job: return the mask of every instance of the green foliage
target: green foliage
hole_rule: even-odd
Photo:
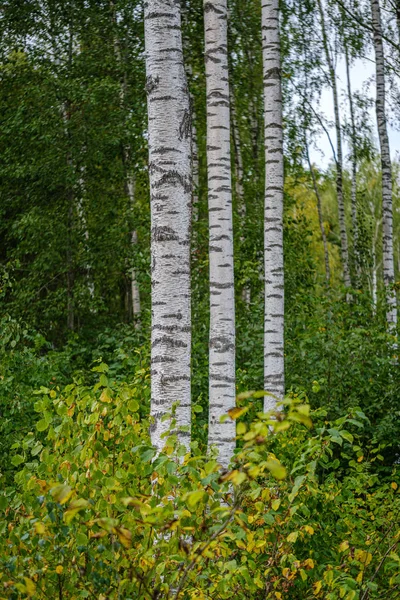
[[[19,468],[13,484],[6,487],[0,499],[2,513],[0,595],[14,600],[27,597],[100,598],[230,598],[234,592],[236,597],[281,599],[314,598],[337,599],[390,598],[400,583],[399,536],[399,477],[394,471],[385,482],[377,476],[377,465],[382,458],[374,447],[362,447],[360,428],[367,419],[358,408],[331,423],[321,409],[312,415],[304,399],[287,399],[287,409],[273,416],[260,414],[253,422],[242,421],[249,405],[232,413],[229,418],[240,419],[237,427],[239,447],[230,470],[222,474],[215,459],[203,455],[194,441],[191,455],[176,443],[173,414],[164,452],[156,457],[149,441],[147,412],[144,408],[149,379],[139,373],[131,386],[115,382],[106,363],[99,363],[94,368],[98,380],[92,388],[77,381],[62,388],[41,388],[34,407],[40,418],[37,424],[13,450],[13,464]],[[248,403],[258,393],[241,396]]]

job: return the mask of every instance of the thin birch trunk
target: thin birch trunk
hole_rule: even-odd
[[[353,236],[353,248],[357,280],[357,284],[359,283],[361,274],[359,250],[359,235],[358,220],[357,197],[357,152],[356,131],[354,107],[351,83],[350,66],[347,44],[345,44],[345,59],[346,67],[347,89],[350,113],[351,137],[351,209]]]
[[[194,105],[194,98],[189,88],[191,111],[191,125],[192,129],[191,144],[191,155],[192,177],[193,186],[192,197],[192,221],[197,223],[198,219],[199,183],[199,154],[198,147],[197,124],[197,117]],[[188,36],[185,32],[185,24],[188,20],[188,15],[190,8],[188,7],[187,0],[181,0],[182,20],[182,25],[183,31],[182,36],[184,55],[184,62],[187,79],[189,83],[193,75],[193,71],[190,59],[190,41]],[[196,250],[196,244],[194,243],[194,250]]]
[[[348,246],[348,242],[345,217],[345,212],[343,186],[343,161],[342,138],[339,104],[336,75],[329,46],[324,13],[321,0],[318,0],[318,4],[320,16],[322,33],[323,45],[329,72],[329,77],[333,95],[336,137],[336,184],[338,208],[338,215],[340,236],[341,248],[341,255],[343,270],[343,279],[346,287],[351,287],[349,264]]]
[[[140,329],[141,325],[140,319],[141,315],[141,307],[139,283],[138,284],[136,270],[133,265],[130,271],[131,300],[132,302],[132,315],[134,322],[135,329]],[[130,203],[130,209],[133,213],[135,202],[135,176],[127,170],[125,178],[126,184],[126,190]],[[133,252],[138,243],[137,229],[133,229],[130,233],[130,241]],[[128,165],[128,157],[125,157],[124,164]]]
[[[322,203],[317,181],[312,163],[310,157],[309,152],[309,148],[306,133],[305,135],[305,142],[306,156],[313,183],[314,192],[317,200],[317,207],[319,223],[323,245],[324,252],[325,272],[326,284],[329,288],[330,284],[330,271],[329,254],[327,238],[323,221],[322,207]]]
[[[179,440],[189,449],[191,408],[190,374],[191,342],[190,284],[190,222],[192,185],[191,180],[190,148],[191,144],[190,103],[183,60],[180,11],[180,3],[173,0],[147,0],[144,9],[147,89],[148,107],[149,166],[151,205],[151,261],[152,297],[151,370],[151,440],[158,452],[166,445],[163,437],[170,424],[161,418],[173,408],[174,403],[179,402],[176,414]]]
[[[264,96],[265,189],[264,242],[265,276],[264,360],[264,388],[274,396],[264,396],[264,408],[266,412],[276,407],[277,401],[283,398],[284,394],[284,272],[283,249],[283,197],[284,175],[283,152],[282,103],[279,18],[279,0],[262,0],[262,33]]]
[[[130,271],[131,305],[132,311],[132,316],[135,328],[140,330],[141,324],[141,313],[140,290],[135,267],[133,265]],[[133,212],[135,201],[135,178],[130,166],[131,152],[130,145],[122,147],[123,161],[125,173],[125,191],[129,199],[130,211]],[[120,104],[123,111],[126,107],[127,79],[126,72],[124,68],[120,86]],[[113,38],[114,46],[114,53],[120,68],[123,69],[123,60],[121,52],[119,36],[117,32]],[[133,251],[138,243],[137,229],[133,229],[130,233],[130,241]],[[117,27],[117,18],[114,0],[110,0],[110,6],[112,13],[112,21],[115,28]]]
[[[381,155],[382,183],[382,219],[383,241],[383,278],[386,291],[387,307],[387,321],[390,329],[395,332],[397,323],[397,309],[396,296],[392,289],[392,285],[394,281],[393,227],[392,186],[392,169],[385,108],[385,69],[380,8],[379,0],[371,0],[371,8],[376,70],[376,113]]]
[[[235,406],[235,318],[232,208],[230,134],[230,111],[227,36],[227,0],[211,0],[204,3],[207,122],[207,160],[208,182],[209,222],[210,300],[209,398],[209,426],[208,443],[210,447],[215,445],[219,451],[219,462],[225,467],[229,465],[235,446],[235,424],[230,418],[221,423],[219,419]]]
[[[234,150],[235,176],[235,189],[238,205],[238,209],[240,220],[240,226],[242,233],[245,226],[247,210],[244,195],[243,178],[244,176],[243,161],[241,149],[239,128],[238,126],[236,108],[234,95],[232,92],[231,99],[232,136]],[[251,296],[251,292],[248,284],[244,284],[242,291],[242,299],[247,307],[250,305]],[[245,240],[244,235],[240,235],[240,239],[241,245]]]

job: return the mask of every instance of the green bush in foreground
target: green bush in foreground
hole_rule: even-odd
[[[0,509],[3,513],[0,535],[0,598],[119,599],[218,599],[222,598],[351,600],[394,599],[400,595],[400,559],[398,554],[400,507],[399,481],[397,471],[384,483],[378,476],[379,448],[360,447],[359,441],[367,418],[358,408],[332,423],[325,422],[323,410],[309,416],[309,406],[297,397],[287,401],[287,410],[274,416],[261,414],[250,424],[242,420],[255,394],[244,394],[228,418],[237,419],[238,450],[230,471],[221,473],[215,458],[203,456],[194,442],[190,456],[171,433],[166,439],[165,451],[156,458],[148,437],[148,420],[138,399],[148,392],[148,378],[139,374],[138,387],[110,382],[105,364],[94,367],[101,377],[93,389],[76,382],[62,390],[42,388],[34,409],[40,415],[35,429],[13,447],[12,465],[22,468],[15,476],[15,486],[8,487],[0,498]],[[175,417],[167,414],[173,431]]]

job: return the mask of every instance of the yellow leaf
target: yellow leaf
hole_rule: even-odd
[[[304,567],[305,567],[309,569],[313,569],[315,564],[313,560],[314,559],[309,558],[304,561]]]
[[[391,485],[391,486],[393,490],[397,490],[398,488],[398,484],[396,482],[392,482]]]
[[[46,530],[44,524],[40,522],[36,522],[34,525],[35,532],[39,534],[44,534]]]
[[[113,400],[111,396],[109,388],[105,388],[102,392],[100,396],[100,401],[106,403],[111,403]]]
[[[118,538],[122,545],[126,548],[130,548],[131,546],[132,540],[132,536],[131,532],[127,529],[123,527],[116,527],[115,531],[116,531]]]
[[[29,597],[31,597],[35,594],[36,590],[36,587],[34,583],[31,579],[24,577],[25,584],[26,588],[26,592]]]
[[[322,581],[318,581],[313,585],[314,589],[314,595],[318,595],[321,590],[322,586]]]
[[[360,571],[358,575],[357,576],[356,581],[359,583],[361,583],[363,579],[363,571]]]
[[[355,590],[351,590],[351,592],[350,590],[346,597],[346,600],[354,600],[354,599],[356,596],[356,592]]]
[[[362,563],[364,567],[365,566],[368,566],[370,563],[372,559],[372,554],[368,552],[361,549],[356,549],[355,552],[355,559]]]
[[[349,547],[349,543],[348,541],[344,541],[340,544],[339,548],[339,552],[343,552],[347,550]]]
[[[279,480],[284,479],[286,476],[286,470],[284,466],[276,459],[272,459],[265,462],[265,466],[270,472],[273,477]]]
[[[275,596],[277,600],[282,600],[282,594],[279,592],[275,592]]]
[[[245,423],[241,422],[237,424],[237,435],[242,435],[246,433],[247,428]]]
[[[280,499],[276,499],[272,501],[271,506],[272,510],[277,511],[279,509],[281,502],[281,500]]]
[[[57,574],[61,575],[63,572],[63,566],[61,565],[57,565],[56,569],[55,570]]]
[[[295,543],[297,540],[299,533],[298,531],[294,531],[296,532],[291,532],[286,538],[288,542]]]
[[[358,457],[357,462],[360,463],[363,461],[364,457],[363,455],[362,455]]]
[[[232,420],[236,420],[237,419],[248,411],[248,407],[244,407],[240,408],[239,407],[235,407],[229,410],[228,411],[229,416]]]
[[[82,510],[89,506],[89,502],[87,500],[80,498],[82,499],[77,499],[71,502],[68,507],[64,515],[64,520],[66,524],[69,524],[76,515]]]
[[[314,530],[313,527],[306,525],[305,527],[304,525],[304,529],[309,535],[313,535],[314,534]]]
[[[51,494],[55,502],[57,502],[60,504],[64,504],[69,500],[72,495],[73,491],[70,486],[66,485],[57,485],[50,490],[50,494]]]
[[[189,508],[194,508],[204,497],[205,492],[202,490],[198,490],[193,492],[188,493],[186,500],[187,500],[187,504]]]

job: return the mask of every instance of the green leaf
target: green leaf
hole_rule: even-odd
[[[16,454],[11,458],[11,462],[14,466],[18,466],[24,462],[24,458],[22,455]]]
[[[0,509],[1,511],[5,511],[8,505],[8,499],[6,496],[2,495],[0,495]]]
[[[70,486],[63,484],[65,485],[58,485],[50,489],[50,493],[52,496],[55,502],[58,502],[60,504],[64,504],[68,501],[71,496],[73,492],[73,491]]]
[[[129,411],[132,412],[137,412],[139,409],[139,403],[134,399],[133,399],[129,401],[127,405]]]
[[[202,490],[196,490],[198,491],[191,492],[187,494],[186,499],[187,504],[189,508],[193,509],[204,497],[204,495],[207,493]]]
[[[37,422],[36,427],[37,431],[42,432],[44,431],[48,428],[49,424],[46,419],[41,419],[41,420]]]

